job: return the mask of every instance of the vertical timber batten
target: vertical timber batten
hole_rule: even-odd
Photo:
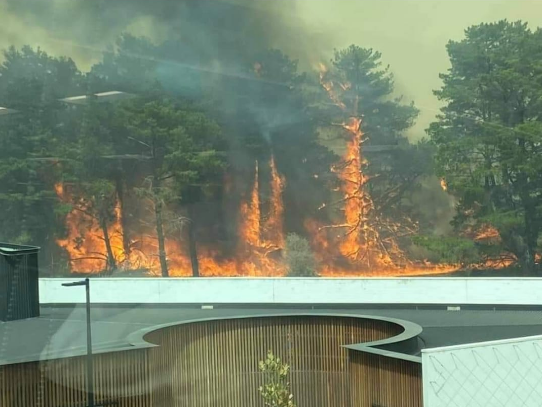
[[[341,345],[386,339],[402,333],[403,328],[391,322],[353,317],[321,316],[275,316],[217,320],[174,325],[148,333],[144,340],[159,346],[141,349],[95,354],[96,402],[118,401],[120,407],[248,407],[264,406],[257,388],[266,381],[258,369],[258,361],[265,359],[268,349],[291,366],[290,376],[291,388],[296,404],[302,407],[421,407],[421,364],[347,349]],[[42,407],[69,407],[85,405],[85,358],[76,357],[0,366],[0,400],[2,406],[19,407],[38,405]]]

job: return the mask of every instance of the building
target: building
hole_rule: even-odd
[[[263,406],[257,387],[266,380],[258,370],[258,363],[269,349],[291,365],[290,381],[297,406],[407,407],[430,406],[530,406],[542,400],[541,364],[536,363],[542,351],[542,335],[541,292],[538,280],[522,279],[232,279],[96,279],[91,282],[96,399],[100,402],[114,402],[121,406]],[[84,406],[86,401],[84,290],[61,287],[62,279],[44,279],[40,283],[41,317],[0,324],[0,406]]]

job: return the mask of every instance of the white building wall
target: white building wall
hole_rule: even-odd
[[[91,301],[98,303],[157,303],[218,304],[223,303],[302,304],[441,304],[446,305],[469,304],[516,305],[542,305],[542,279],[529,278],[336,278],[135,278],[93,278],[91,282]],[[45,304],[50,303],[64,303],[85,302],[84,289],[75,287],[69,288],[60,286],[63,282],[76,281],[76,279],[40,278],[40,302]]]
[[[542,335],[532,337],[422,350],[422,356],[424,407],[540,407],[542,403]]]

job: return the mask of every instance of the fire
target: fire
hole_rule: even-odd
[[[323,88],[325,89],[333,103],[339,107],[340,109],[345,110],[346,106],[339,98],[337,94],[335,93],[334,88],[334,82],[327,78],[328,74],[328,69],[324,64],[320,63],[319,65],[320,77],[320,82]]]
[[[458,265],[434,265],[427,262],[414,263],[407,261],[397,242],[402,230],[415,231],[416,224],[398,225],[381,217],[377,212],[368,190],[369,176],[365,173],[368,163],[364,157],[363,146],[367,139],[362,130],[362,116],[358,110],[357,100],[353,100],[353,109],[347,113],[347,106],[341,99],[342,93],[352,88],[350,83],[333,83],[325,65],[320,66],[320,82],[330,99],[343,113],[342,117],[348,117],[340,126],[345,136],[345,150],[339,162],[331,168],[341,183],[333,192],[337,194],[341,220],[336,224],[327,224],[317,219],[306,219],[304,225],[311,242],[315,256],[321,266],[321,276],[392,276],[445,274],[457,269]],[[248,190],[238,206],[237,242],[228,253],[210,243],[197,242],[197,253],[200,276],[279,276],[285,273],[281,252],[285,247],[283,195],[286,181],[278,169],[273,155],[268,162],[255,163]],[[145,223],[125,227],[123,220],[124,212],[118,198],[114,205],[112,218],[101,224],[92,214],[84,199],[77,200],[66,185],[60,183],[54,186],[58,199],[73,206],[65,218],[66,238],[57,240],[58,245],[66,250],[72,270],[82,272],[99,272],[110,268],[111,257],[116,268],[123,270],[143,269],[152,274],[160,275],[160,269],[153,202],[149,201],[138,201]],[[174,229],[168,220],[163,220],[166,231],[165,241],[168,269],[171,276],[188,276],[193,273],[187,238],[182,226],[184,211],[174,216],[181,222]],[[479,231],[475,240],[499,239],[498,230],[488,227]],[[225,174],[224,191],[228,194],[234,193],[231,174]],[[334,205],[323,202],[319,209],[321,215]],[[257,75],[263,67],[255,63],[254,69]],[[447,190],[446,180],[440,179],[442,189]]]
[[[240,214],[241,216],[239,229],[239,233],[243,244],[248,244],[255,247],[259,246],[260,240],[260,227],[261,217],[259,191],[259,179],[258,162],[256,162],[255,167],[254,183],[251,192],[249,201],[241,204]]]
[[[483,224],[475,231],[468,233],[475,242],[486,245],[500,244],[502,241],[499,231],[493,226],[489,224]],[[485,258],[476,268],[489,269],[487,268],[496,269],[503,269],[508,267],[517,262],[517,258],[514,254],[507,252],[500,252],[497,256]]]
[[[259,183],[259,171],[258,164],[256,161],[254,180],[250,195],[249,200],[241,204],[239,233],[241,245],[248,245],[254,248],[270,251],[284,248],[283,216],[284,210],[282,195],[285,181],[283,177],[278,173],[273,155],[269,164],[271,175],[271,193],[269,214],[265,220],[262,219]]]
[[[236,252],[227,257],[214,247],[198,246],[198,260],[201,276],[277,276],[283,274],[285,269],[277,252],[284,247],[283,222],[284,207],[282,200],[282,194],[285,183],[284,178],[279,174],[273,156],[269,163],[271,178],[270,212],[268,218],[262,220],[258,164],[255,165],[254,180],[248,197],[240,204],[239,242]],[[107,251],[104,232],[99,226],[99,222],[87,213],[84,201],[74,202],[74,197],[67,192],[65,185],[59,183],[54,186],[60,201],[72,204],[72,209],[66,216],[65,222],[67,238],[57,240],[58,245],[67,251],[71,268],[75,271],[87,273],[96,273],[107,269]],[[153,221],[153,211],[152,203],[141,202],[147,222],[141,225],[137,232],[129,231],[129,247],[124,247],[124,237],[126,232],[122,225],[122,209],[117,198],[114,209],[114,217],[107,226],[107,234],[111,244],[117,268],[123,270],[143,269],[155,275],[160,275],[157,238]],[[166,238],[166,250],[169,275],[174,276],[191,276],[191,262],[187,250],[181,239],[172,238],[170,233]]]
[[[341,190],[344,195],[344,212],[346,232],[339,247],[342,254],[346,257],[352,260],[356,260],[361,253],[360,249],[368,250],[373,243],[368,224],[368,216],[373,207],[372,201],[369,196],[365,191],[365,185],[368,180],[362,170],[363,162],[362,164],[361,148],[362,144],[361,119],[353,117],[348,123],[343,124],[343,127],[350,133],[351,137],[347,142],[346,151],[343,157],[344,164],[343,168],[339,171],[338,177],[342,181]]]
[[[280,248],[284,248],[284,238],[283,223],[284,209],[282,196],[285,183],[284,177],[279,174],[276,167],[274,156],[272,156],[269,165],[271,172],[271,207],[269,216],[265,226],[266,234],[271,244],[272,244]]]
[[[271,172],[271,199],[269,216],[264,221],[262,218],[259,183],[259,167],[256,161],[254,181],[248,201],[242,203],[240,211],[241,219],[239,230],[240,243],[235,258],[241,259],[240,266],[249,275],[279,275],[284,272],[284,266],[279,258],[272,255],[284,247],[284,239],[282,222],[284,209],[282,199],[282,193],[284,185],[284,178],[278,173],[273,156],[269,164]]]
[[[323,225],[313,220],[305,221],[305,227],[312,239],[312,244],[317,258],[323,265],[321,274],[328,276],[351,275],[418,275],[446,273],[458,269],[458,265],[447,265],[437,266],[427,263],[416,265],[409,262],[396,241],[397,236],[415,231],[416,225],[409,220],[409,225],[398,225],[379,216],[375,211],[374,203],[367,189],[370,177],[364,173],[368,163],[363,156],[363,145],[366,140],[361,129],[362,121],[357,99],[352,101],[351,111],[347,112],[347,106],[341,99],[341,94],[351,88],[351,83],[335,83],[330,79],[327,68],[320,63],[320,82],[332,102],[344,113],[349,114],[349,119],[340,125],[347,133],[346,148],[340,163],[332,168],[341,182],[339,190],[341,194],[340,203],[343,216],[342,223],[330,225]],[[319,211],[327,207],[325,203],[320,206]]]
[[[73,207],[66,217],[66,226],[67,238],[57,240],[58,245],[64,248],[68,253],[70,261],[75,269],[82,272],[97,272],[104,269],[107,264],[107,250],[103,230],[100,228],[98,220],[92,216],[88,210],[88,206],[83,200],[79,200],[73,203]],[[111,224],[107,226],[107,234],[109,239],[115,262],[124,262],[120,204],[117,202],[114,210],[115,218]],[[55,191],[57,195],[62,202],[69,202],[73,199],[62,183],[55,184]]]
[[[493,226],[488,224],[483,224],[479,229],[474,237],[475,242],[476,241],[486,241],[490,240],[495,241],[499,241],[501,240],[499,231],[494,227]]]
[[[442,190],[446,192],[448,190],[448,186],[446,180],[443,178],[441,178],[440,181],[440,185],[442,189]]]
[[[363,263],[368,267],[384,267],[394,266],[389,250],[393,249],[398,252],[397,244],[390,242],[388,249],[381,238],[378,228],[374,224],[377,217],[373,214],[374,204],[366,188],[369,178],[364,172],[367,162],[363,157],[362,150],[364,139],[361,128],[362,120],[358,115],[358,104],[356,99],[353,105],[353,114],[348,121],[341,124],[347,133],[346,149],[340,164],[333,167],[332,171],[336,172],[341,182],[341,188],[344,220],[342,224],[328,226],[344,230],[340,236],[339,253],[352,263]],[[327,79],[327,69],[321,64],[320,77],[321,83],[331,99],[341,110],[346,111],[346,105],[340,101],[333,82]],[[338,84],[342,90],[348,90],[352,85],[348,84]]]

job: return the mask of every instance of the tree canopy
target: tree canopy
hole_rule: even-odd
[[[542,160],[540,159],[542,136],[540,108],[542,99],[541,30],[531,31],[525,23],[501,21],[496,23],[476,25],[467,29],[463,41],[449,41],[447,48],[452,68],[442,75],[443,87],[435,93],[445,104],[437,121],[430,126],[428,132],[437,149],[435,158],[438,174],[445,178],[450,192],[459,198],[456,220],[457,228],[477,230],[487,224],[495,227],[499,232],[504,248],[514,254],[528,272],[533,272],[542,223],[541,212]]]
[[[337,133],[337,123],[361,116],[365,150],[360,159],[377,212],[399,222],[419,215],[410,196],[415,193],[419,180],[430,172],[430,147],[425,143],[410,145],[404,134],[417,117],[417,108],[395,96],[393,77],[388,67],[382,67],[380,52],[354,45],[334,53],[326,74],[341,87],[339,96],[343,109],[330,99],[316,72],[301,72],[297,61],[276,48],[256,47],[236,52],[232,44],[214,56],[200,52],[190,41],[172,37],[159,44],[142,37],[124,34],[87,73],[81,72],[69,57],[50,57],[44,50],[27,47],[6,49],[0,72],[0,104],[20,111],[0,123],[4,148],[0,153],[1,198],[6,203],[1,238],[10,241],[43,244],[51,269],[60,269],[59,264],[70,260],[70,268],[77,270],[85,258],[94,259],[93,271],[137,268],[158,261],[160,273],[166,277],[174,267],[187,267],[182,257],[189,249],[194,275],[198,274],[196,241],[220,263],[233,255],[238,246],[240,215],[238,207],[251,196],[256,181],[259,222],[265,225],[279,199],[285,232],[307,237],[304,243],[314,245],[306,222],[317,218],[321,224],[331,224],[340,213],[320,210],[322,204],[336,201],[340,177],[332,170],[343,158],[344,134]],[[115,90],[129,94],[127,100],[111,101],[96,94]],[[82,96],[78,103],[67,103],[63,97]],[[83,250],[88,233],[92,235],[93,246]],[[82,214],[77,227],[67,225]],[[184,234],[182,225],[189,225],[189,234]]]

